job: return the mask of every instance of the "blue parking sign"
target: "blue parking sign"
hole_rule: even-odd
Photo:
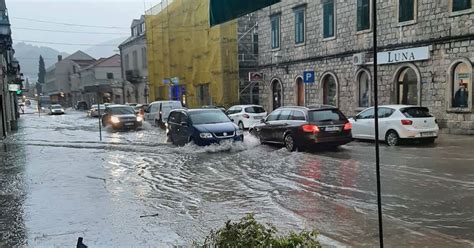
[[[311,84],[315,82],[315,72],[313,71],[305,71],[303,74],[304,80],[303,78],[304,83],[309,84]]]

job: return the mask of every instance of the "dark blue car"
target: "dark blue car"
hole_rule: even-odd
[[[193,142],[200,146],[205,146],[222,142],[226,140],[237,141],[243,141],[243,130],[240,130],[237,125],[234,124],[225,113],[218,109],[183,109],[179,110],[175,110],[170,113],[167,125],[167,134],[170,141],[176,145],[182,146],[188,143]]]

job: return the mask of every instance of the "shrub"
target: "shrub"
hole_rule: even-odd
[[[211,231],[210,235],[206,237],[203,245],[197,245],[197,247],[207,248],[214,247],[223,248],[246,247],[265,247],[280,248],[303,247],[319,248],[321,246],[317,240],[318,233],[314,231],[309,232],[305,231],[298,233],[291,232],[288,236],[277,236],[277,230],[274,226],[261,224],[256,221],[253,214],[249,214],[236,223],[232,223],[231,221],[227,221],[224,227],[216,231]]]

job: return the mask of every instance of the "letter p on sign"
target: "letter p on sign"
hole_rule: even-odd
[[[309,84],[311,84],[315,82],[315,72],[313,71],[305,71],[304,74],[304,83]]]

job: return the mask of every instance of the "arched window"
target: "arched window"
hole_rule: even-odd
[[[298,77],[296,80],[296,102],[297,106],[304,106],[305,104],[305,88],[303,80],[301,77]]]
[[[451,106],[454,108],[468,108],[471,97],[472,74],[472,70],[470,66],[464,62],[460,62],[453,67],[451,82],[451,93],[452,91],[451,100]]]
[[[398,77],[398,98],[397,103],[399,104],[414,105],[418,105],[418,78],[416,72],[410,67],[408,67],[403,69],[400,73]]]
[[[358,103],[359,107],[369,107],[370,105],[371,92],[370,91],[370,77],[368,72],[364,70],[362,70],[358,75],[357,79],[358,89]]]
[[[333,75],[329,74],[323,78],[323,104],[331,105],[333,106],[337,106],[337,84],[336,80]]]
[[[283,97],[282,89],[283,91],[281,83],[278,79],[276,79],[272,81],[272,96],[273,108],[274,110],[282,106],[282,95]]]

